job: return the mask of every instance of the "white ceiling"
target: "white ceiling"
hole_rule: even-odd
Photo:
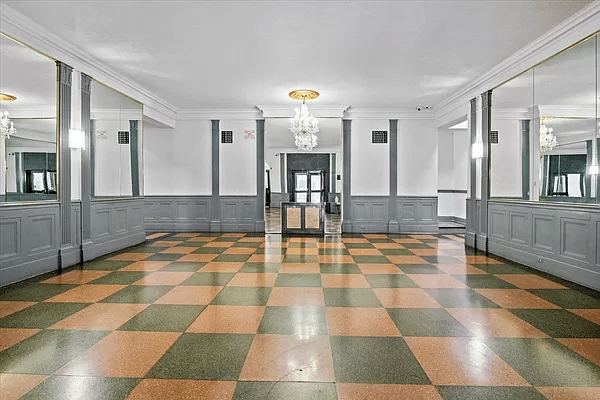
[[[490,0],[468,1],[199,1],[27,1],[2,0],[8,5],[181,110],[248,108],[258,104],[289,105],[296,103],[286,96],[291,89],[310,88],[321,91],[321,97],[311,103],[315,106],[348,105],[357,108],[413,108],[417,106],[434,106],[588,4],[592,1]]]

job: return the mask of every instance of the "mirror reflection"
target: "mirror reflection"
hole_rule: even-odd
[[[141,136],[142,104],[96,81],[92,81],[91,92],[91,132],[93,173],[92,192],[95,197],[107,197],[140,196],[139,162],[141,151]]]
[[[26,201],[56,200],[58,175],[57,162],[56,89],[57,69],[54,61],[23,45],[1,34],[0,39],[0,90],[1,95],[0,108],[2,116],[2,130],[0,136],[0,166],[2,170],[0,177],[0,202]]]

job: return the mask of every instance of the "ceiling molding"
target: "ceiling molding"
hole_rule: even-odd
[[[600,25],[600,0],[596,0],[546,33],[468,84],[451,96],[434,107],[436,118],[439,118],[468,103],[470,99],[478,96],[485,91],[493,88],[519,74],[531,68],[559,52],[597,32]]]
[[[492,120],[511,120],[532,119],[533,113],[532,108],[507,109],[496,109],[492,108],[492,112],[491,116]]]
[[[56,107],[52,106],[43,106],[41,107],[19,108],[14,108],[8,111],[10,119],[56,119],[57,115]]]
[[[254,108],[250,109],[234,109],[228,110],[224,109],[214,110],[180,110],[177,115],[177,120],[250,120],[263,119],[264,117],[260,110]]]
[[[61,61],[78,70],[140,102],[154,110],[153,118],[161,114],[167,118],[173,119],[178,110],[177,108],[134,82],[126,78],[90,55],[58,36],[54,34],[4,3],[0,3],[0,19],[2,33],[53,59]]]
[[[415,109],[378,109],[356,108],[351,108],[345,112],[344,119],[387,119],[410,120],[431,120],[435,119],[435,113],[431,110],[426,110],[418,111]]]
[[[298,108],[298,103],[293,106],[269,105],[256,105],[257,108],[262,111],[262,115],[266,118],[291,118],[295,116],[295,109]],[[310,104],[308,106],[309,111],[314,117],[321,118],[342,118],[345,112],[351,105],[319,106],[314,106]]]

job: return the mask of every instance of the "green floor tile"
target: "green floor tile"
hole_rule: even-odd
[[[272,289],[269,287],[255,287],[251,288],[241,287],[224,287],[210,304],[217,305],[266,305]]]
[[[415,357],[406,344],[403,338],[379,337],[330,336],[336,382],[356,383],[391,384],[418,384],[422,385],[431,383]]]
[[[276,287],[322,287],[322,283],[321,281],[320,274],[297,274],[278,274],[275,284]]]
[[[253,248],[257,248],[263,243],[261,242],[237,242],[233,244],[232,247],[236,247]]]
[[[225,251],[228,247],[200,247],[192,252],[194,254],[220,254]]]
[[[495,338],[486,338],[484,343],[497,354],[530,383],[534,386],[584,387],[600,387],[600,367],[590,361],[585,359],[556,341],[552,339]]]
[[[65,399],[74,400],[78,399],[93,400],[120,400],[125,399],[137,384],[140,379],[126,378],[112,378],[98,377],[76,376],[51,376],[45,380],[21,398],[21,400],[32,400]]]
[[[129,248],[125,252],[132,253],[158,253],[166,248],[158,246],[157,246],[135,246],[137,247]]]
[[[256,399],[267,400],[287,400],[291,399],[298,400],[338,400],[335,383],[296,382],[284,382],[280,381],[274,382],[247,382],[239,381],[232,400],[252,400]]]
[[[430,309],[420,309],[398,308],[396,309],[387,309],[388,313],[398,328],[402,336],[452,337],[469,337],[473,334],[461,324],[450,314],[446,310],[438,308]]]
[[[372,289],[352,288],[324,288],[324,295],[325,305],[328,307],[382,307],[382,306]]]
[[[243,273],[278,273],[280,269],[281,263],[261,262],[246,262],[238,272]]]
[[[438,391],[444,400],[508,400],[512,399],[525,400],[545,400],[545,397],[538,392],[535,388],[529,387],[498,387],[476,386],[437,386]]]
[[[600,309],[600,298],[595,298],[571,289],[530,289],[528,291],[553,303],[561,307],[568,309]]]
[[[11,288],[5,288],[0,296],[0,301],[29,301],[36,302],[45,300],[72,289],[78,285],[62,284],[50,284],[32,283],[30,284],[23,284],[22,286]]]
[[[505,264],[495,264],[479,263],[473,264],[469,263],[469,264],[486,272],[492,274],[526,274],[530,272],[522,268],[516,266]]]
[[[553,338],[600,338],[600,326],[586,319],[572,313],[566,310],[556,309],[512,309],[509,311]]]
[[[517,289],[519,288],[493,275],[466,274],[468,275],[451,275],[456,279],[461,281],[471,288],[478,289]]]
[[[143,260],[146,261],[173,261],[177,260],[183,256],[180,254],[171,254],[165,253],[167,254],[162,254],[158,253],[160,254],[155,254]]]
[[[422,258],[428,262],[428,263],[437,264],[463,264],[463,262],[458,259],[451,256],[419,256]]]
[[[348,264],[323,263],[322,263],[320,263],[320,272],[323,274],[360,274],[361,272],[357,265],[348,263]]]
[[[139,272],[115,271],[110,273],[92,281],[88,284],[109,285],[129,285],[137,281],[150,274],[150,272]]]
[[[149,372],[146,377],[153,378],[223,380],[237,380],[253,339],[253,335],[225,334],[194,334],[184,333],[171,347]]]
[[[401,270],[406,274],[441,274],[445,272],[430,264],[396,264],[400,270]]]
[[[44,330],[0,353],[0,372],[22,373],[29,374],[52,374],[60,368],[92,346],[109,333],[102,331],[86,331]]]
[[[89,304],[79,303],[57,303],[45,302],[33,305],[25,309],[9,315],[0,320],[0,327],[5,328],[27,328],[44,329],[82,309],[90,305]]]
[[[203,262],[173,262],[168,265],[162,268],[161,271],[178,272],[197,272],[201,268],[207,264]]]
[[[342,249],[336,248],[332,249],[326,248],[320,248],[319,251],[319,255],[348,255],[350,254],[348,250],[346,249]]]
[[[180,285],[205,286],[225,286],[232,278],[236,274],[232,273],[210,272],[197,272],[192,275],[187,279]]]
[[[98,270],[115,271],[133,263],[133,261],[120,261],[98,260],[94,260],[96,261],[87,262],[83,264],[83,269],[88,270]]]
[[[175,286],[154,286],[132,285],[124,288],[100,301],[100,303],[117,303],[140,304],[149,304],[154,302],[171,290]]]
[[[318,263],[319,261],[318,256],[308,255],[286,255],[284,258],[283,262],[286,263]]]
[[[434,248],[424,243],[400,243],[401,245],[407,249],[432,249]]]
[[[376,247],[369,243],[344,243],[344,246],[348,249],[372,249]]]
[[[418,288],[419,286],[407,276],[402,274],[372,274],[370,275],[365,275],[365,277],[369,283],[373,288]]]
[[[152,304],[120,327],[119,330],[148,331],[155,331],[182,332],[186,330],[189,326],[200,314],[204,310],[205,306],[188,305],[174,305]]]
[[[382,253],[382,254],[387,256],[390,255],[415,255],[411,251],[407,249],[391,248],[382,248],[378,250]]]
[[[309,306],[291,306],[289,307],[266,307],[265,311],[258,330],[258,334],[304,335],[327,335],[328,331],[325,309],[325,307]]]
[[[214,262],[245,262],[249,259],[251,255],[249,254],[221,254],[212,260]]]
[[[392,239],[386,238],[367,238],[370,243],[395,243]]]
[[[391,261],[385,256],[379,256],[359,255],[353,255],[354,262],[358,264],[371,264],[375,263],[382,264],[391,264]]]
[[[427,293],[445,308],[500,308],[495,303],[471,289],[425,289]]]

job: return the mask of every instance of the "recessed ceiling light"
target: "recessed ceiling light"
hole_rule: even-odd
[[[16,97],[15,96],[3,93],[0,93],[0,101],[15,101],[16,99]]]

